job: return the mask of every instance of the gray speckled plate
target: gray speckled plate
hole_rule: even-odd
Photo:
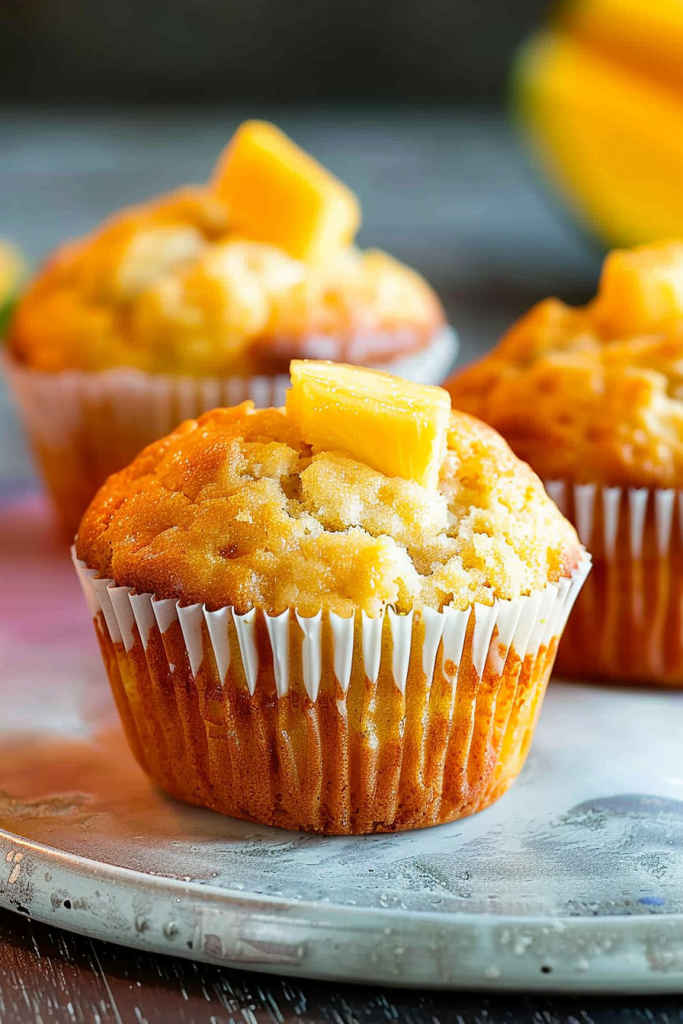
[[[177,803],[155,790],[134,763],[120,731],[87,614],[66,552],[53,547],[45,533],[40,505],[23,504],[0,520],[0,904],[55,925],[140,948],[285,974],[422,986],[620,992],[683,991],[683,695],[552,683],[529,762],[511,792],[490,809],[469,820],[419,832],[352,839],[311,837],[242,823]]]

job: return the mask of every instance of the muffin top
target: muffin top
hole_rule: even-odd
[[[488,422],[502,433],[518,456],[529,462],[542,477],[615,486],[683,487],[683,242],[676,241],[610,253],[604,264],[597,297],[584,308],[570,308],[554,298],[543,301],[512,327],[491,354],[446,382],[454,405]]]
[[[379,250],[359,251],[352,243],[360,216],[353,193],[271,126],[248,122],[235,136],[209,185],[180,191],[113,216],[89,237],[62,246],[44,267],[17,305],[7,340],[14,358],[45,372],[133,367],[152,373],[209,376],[285,373],[290,357],[298,355],[382,364],[426,346],[446,321],[436,294],[418,274]]]
[[[389,605],[403,612],[419,606],[467,608],[474,600],[491,605],[495,598],[516,598],[573,572],[582,552],[575,532],[547,496],[538,478],[491,428],[460,412],[446,413],[444,457],[435,487],[381,472],[345,451],[321,449],[304,442],[294,407],[256,411],[248,401],[232,409],[218,409],[181,425],[175,432],[145,449],[128,468],[112,476],[97,494],[81,522],[76,554],[103,577],[162,598],[205,603],[210,610],[232,604],[240,614],[259,606],[274,615],[294,606],[304,615],[314,615],[322,608],[347,616],[357,607],[376,617]]]

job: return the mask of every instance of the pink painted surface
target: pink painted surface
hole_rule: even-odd
[[[69,550],[57,533],[46,499],[37,494],[12,499],[0,508],[0,743],[5,753],[21,736],[26,752],[47,735],[83,736],[96,724],[115,724],[117,718],[87,606],[72,566]],[[0,791],[6,781],[6,773],[0,775]]]
[[[142,850],[151,857],[154,872],[174,874],[173,850],[186,842],[213,841],[232,829],[237,835],[254,829],[168,799],[147,780],[129,751],[112,698],[87,605],[71,561],[70,553],[54,526],[45,498],[34,495],[9,501],[0,510],[0,829],[70,852],[123,866],[140,867]],[[192,863],[195,876],[209,879],[216,872],[204,856],[194,858],[188,849],[183,862]]]
[[[44,498],[39,495],[31,495],[8,502],[0,511],[0,649],[3,654],[17,650],[22,641],[36,648],[58,645],[81,645],[85,639],[92,641],[92,628],[83,596],[72,566],[68,548],[58,534]]]

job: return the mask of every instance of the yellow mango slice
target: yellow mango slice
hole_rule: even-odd
[[[303,440],[317,450],[342,451],[389,477],[396,476],[415,481],[425,487],[436,488],[440,469],[445,453],[451,405],[448,393],[442,388],[415,384],[383,372],[323,361],[295,360],[289,365],[293,388],[286,395],[287,412],[298,424]]]
[[[537,158],[561,194],[589,226],[610,246],[630,246],[683,234],[683,91],[600,48],[586,43],[578,34],[551,31],[538,34],[519,54],[516,71],[515,107]]]
[[[617,250],[608,255],[603,266],[598,295],[593,307],[596,320],[612,336],[629,336],[666,332],[683,319],[683,241],[670,241],[629,250]]]
[[[218,163],[212,181],[213,190],[228,205],[235,228],[249,238],[279,246],[295,258],[306,261],[317,261],[353,241],[361,220],[359,203],[353,192],[272,124],[258,121],[247,121],[238,129]]]
[[[15,295],[26,275],[26,267],[22,256],[17,248],[10,242],[0,239],[0,303],[7,301]]]
[[[668,79],[673,83],[683,84],[683,5],[680,0],[575,0],[560,10],[559,22],[563,32],[572,32],[588,42],[603,48],[619,60],[640,68],[653,78]]]
[[[27,267],[20,252],[9,242],[0,239],[0,329],[4,329],[5,325],[9,318],[12,307],[27,276]]]

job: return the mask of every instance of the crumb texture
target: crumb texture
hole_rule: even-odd
[[[529,462],[543,478],[565,479],[577,483],[594,482],[611,486],[683,487],[683,243],[662,244],[611,254],[606,261],[597,298],[584,308],[572,308],[555,299],[544,300],[513,326],[491,353],[447,382],[454,406],[488,422],[502,433],[518,456]]]
[[[290,358],[298,356],[381,363],[426,346],[446,321],[435,293],[419,275],[381,251],[345,248],[316,263],[302,262],[274,245],[245,238],[231,222],[229,208],[207,188],[187,188],[161,199],[120,213],[87,238],[63,246],[44,267],[18,304],[9,332],[9,346],[16,359],[48,373],[71,369],[97,371],[124,366],[151,372],[196,376],[286,372]]]
[[[453,413],[437,492],[401,478],[390,478],[341,452],[315,451],[301,440],[296,423],[284,410],[254,410],[251,402],[232,409],[219,409],[183,424],[176,432],[145,449],[129,467],[109,479],[96,496],[82,520],[77,545],[77,555],[102,576],[144,592],[189,603],[202,602],[212,609],[232,604],[241,614],[256,606],[273,615],[293,606],[306,616],[322,608],[347,616],[359,608],[376,617],[388,604],[403,612],[419,606],[466,608],[471,602],[518,597],[572,572],[582,550],[573,529],[549,499],[537,477],[492,429],[463,413]]]

